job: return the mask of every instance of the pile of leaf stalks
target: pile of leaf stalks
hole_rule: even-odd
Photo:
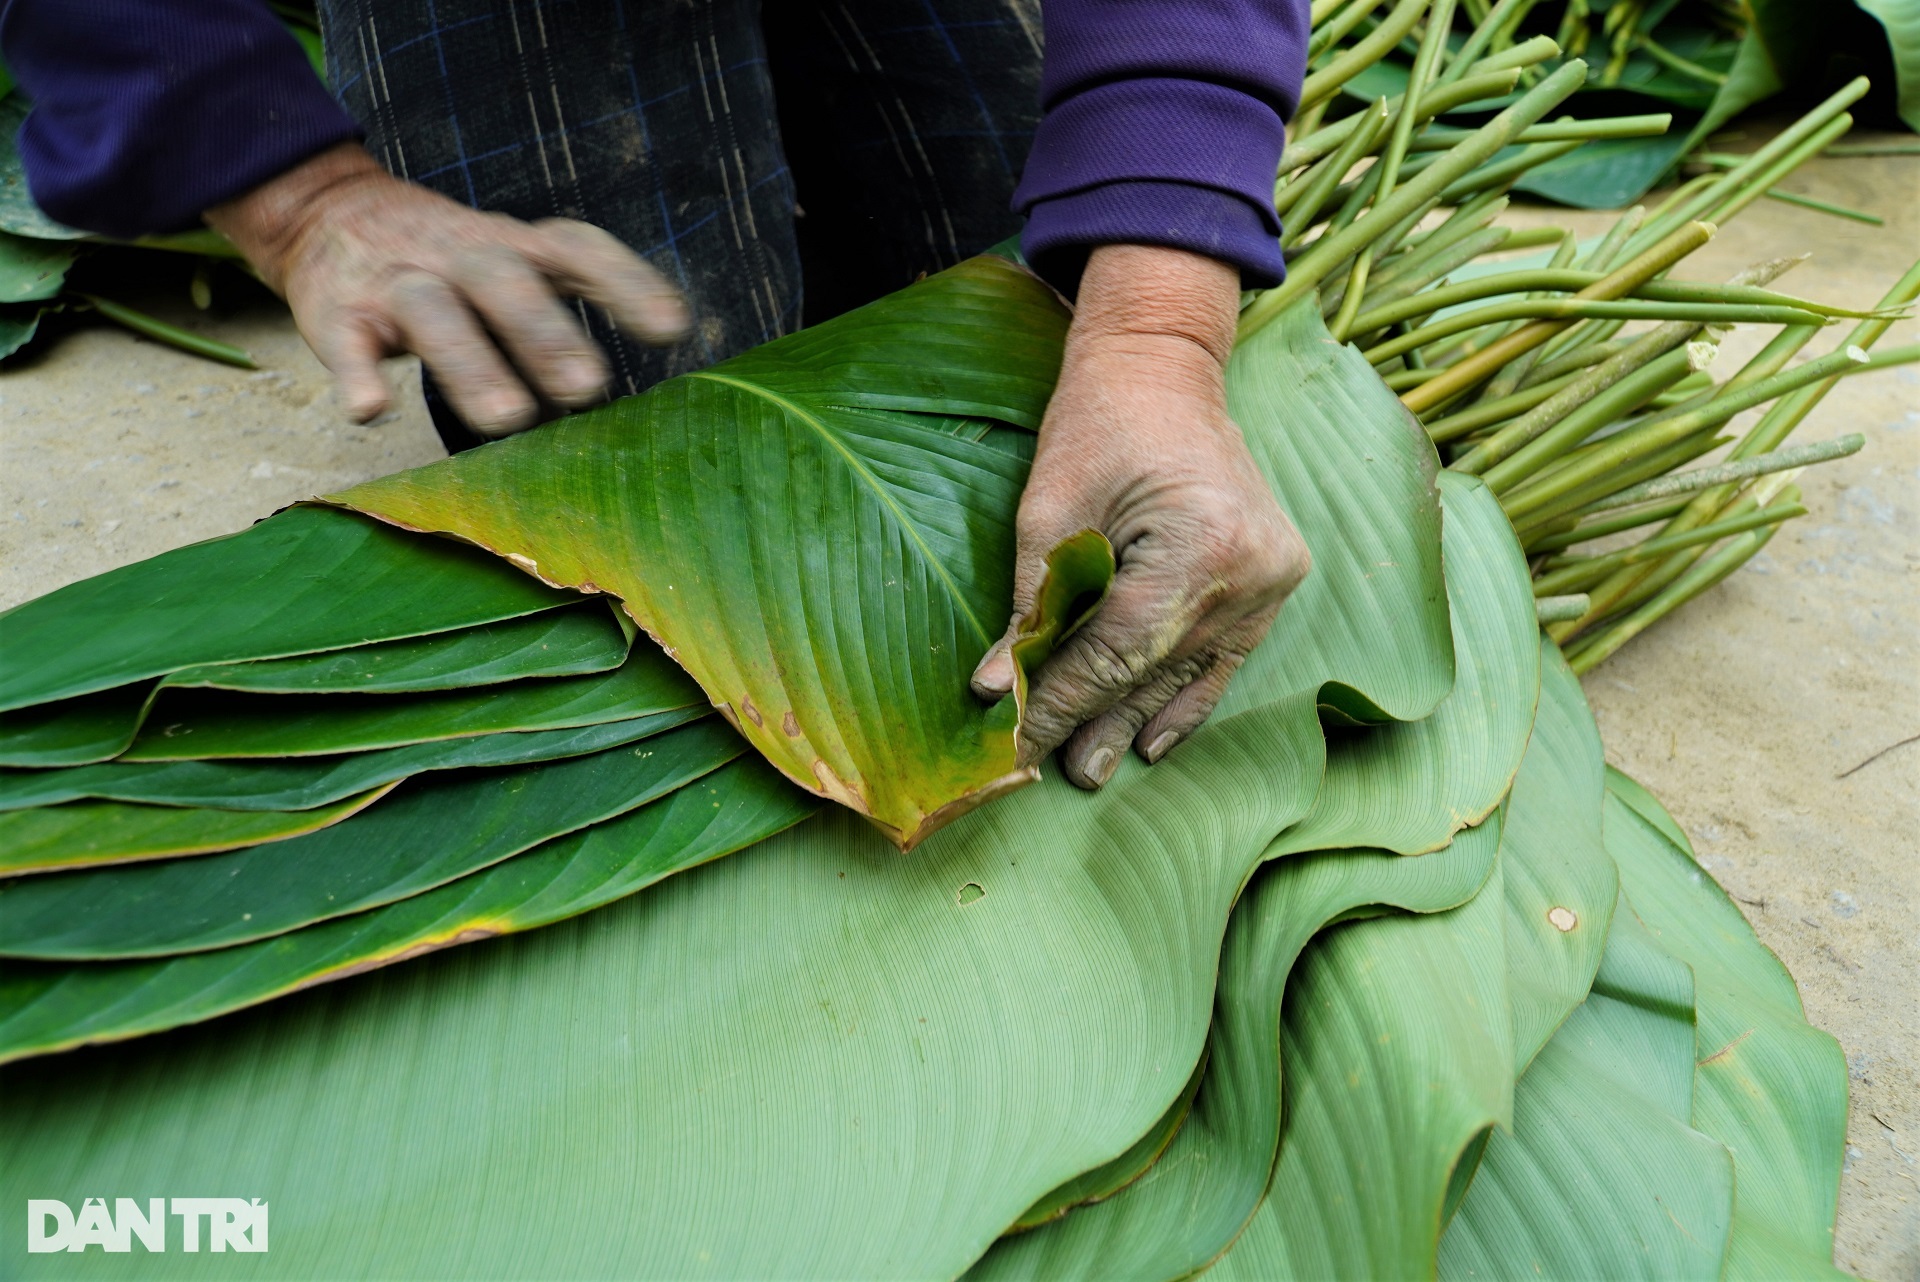
[[[1800,258],[1755,263],[1721,284],[1676,279],[1687,259],[1725,223],[1847,132],[1867,82],[1854,81],[1747,157],[1682,184],[1653,209],[1631,208],[1594,244],[1549,227],[1517,232],[1494,225],[1510,189],[1531,171],[1594,141],[1665,131],[1668,117],[1546,118],[1589,79],[1584,64],[1568,61],[1521,93],[1528,70],[1561,59],[1551,38],[1504,42],[1516,4],[1503,3],[1456,46],[1452,0],[1402,0],[1350,49],[1329,44],[1307,79],[1300,119],[1283,161],[1275,200],[1285,222],[1290,279],[1246,308],[1243,332],[1302,297],[1316,294],[1335,337],[1356,344],[1425,427],[1452,470],[1482,476],[1508,512],[1534,565],[1543,618],[1578,673],[1589,670],[1654,622],[1731,574],[1804,508],[1793,480],[1799,468],[1858,450],[1861,435],[1790,447],[1785,440],[1842,376],[1920,359],[1920,346],[1869,351],[1920,293],[1920,262],[1869,309],[1830,308],[1765,288]],[[1348,82],[1416,31],[1418,48],[1403,92],[1330,122],[1325,111]],[[1740,324],[1774,327],[1762,351],[1721,381],[1709,372],[1722,335]],[[1438,124],[1445,114],[1493,101],[1509,105],[1474,131]],[[1841,317],[1859,322],[1830,353],[1808,361],[1794,359]],[[1760,421],[1733,437],[1720,431],[1741,412],[1764,408]],[[1376,7],[1358,0],[1315,7],[1341,16]],[[1546,260],[1513,261],[1511,250],[1551,244]],[[1687,467],[1723,448],[1722,462]]]

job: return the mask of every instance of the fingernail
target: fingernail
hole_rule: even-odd
[[[1088,758],[1083,768],[1083,773],[1096,787],[1104,785],[1111,777],[1117,765],[1118,755],[1113,748],[1104,746],[1095,750]]]
[[[605,372],[596,362],[581,360],[568,363],[563,370],[560,380],[568,390],[569,395],[577,399],[595,396],[605,384]]]
[[[678,336],[688,329],[690,322],[690,314],[685,304],[677,300],[655,302],[647,308],[649,323],[655,330],[665,335]]]
[[[1180,741],[1180,733],[1175,731],[1165,731],[1149,744],[1145,755],[1149,764],[1155,764]]]
[[[992,651],[982,661],[973,675],[972,683],[976,690],[1002,696],[1011,692],[1014,684],[1014,667],[1010,652],[1003,648]]]

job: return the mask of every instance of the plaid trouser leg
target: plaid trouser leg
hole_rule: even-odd
[[[629,342],[589,308],[580,313],[615,365],[615,395],[633,394],[664,378],[708,365],[798,326],[805,244],[811,321],[876,297],[1004,238],[1018,227],[1007,206],[1037,120],[1038,22],[1033,0],[770,0],[764,38],[758,0],[319,0],[332,85],[368,133],[369,150],[394,172],[470,205],[527,219],[562,215],[608,228],[686,290],[697,321],[692,338],[666,350]],[[428,383],[429,406],[450,450],[477,443]],[[800,169],[803,239],[796,241],[794,180],[780,145],[783,124]]]
[[[872,299],[1006,239],[1020,228],[1009,206],[1039,119],[1040,33],[1039,0],[768,0],[763,18],[779,103],[782,132],[804,215],[798,222],[809,324]]]

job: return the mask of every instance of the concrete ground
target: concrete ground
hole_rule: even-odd
[[[1803,478],[1810,515],[1791,524],[1750,567],[1636,641],[1585,679],[1612,761],[1660,795],[1692,836],[1700,855],[1798,979],[1811,1021],[1838,1037],[1850,1064],[1852,1107],[1835,1251],[1840,1267],[1883,1282],[1920,1280],[1920,787],[1920,372],[1913,366],[1845,381],[1799,431],[1800,441],[1865,431],[1868,448]],[[335,410],[324,375],[280,307],[256,297],[231,312],[195,313],[178,290],[126,300],[255,352],[261,372],[228,369],[104,327],[69,334],[0,369],[0,608],[181,544],[235,530],[296,499],[436,459],[443,453],[417,399],[417,375],[400,365],[404,407],[368,427],[354,427]],[[1764,199],[1737,218],[1687,266],[1689,278],[1719,280],[1749,262],[1792,252],[1815,255],[1777,286],[1827,303],[1872,304],[1920,252],[1920,157],[1818,160],[1787,181],[1787,189],[1868,210],[1888,221],[1880,230]],[[1534,208],[1513,211],[1512,221],[1598,230],[1613,216]],[[1717,372],[1723,377],[1759,345],[1753,334],[1730,337]],[[1900,322],[1882,345],[1920,341],[1920,321]],[[1812,347],[1822,353],[1846,331],[1838,327]]]

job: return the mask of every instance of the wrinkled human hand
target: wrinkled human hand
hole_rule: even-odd
[[[604,308],[623,329],[645,342],[664,343],[682,336],[689,323],[687,305],[668,282],[610,234],[585,223],[558,218],[532,223],[472,210],[413,183],[392,177],[356,144],[343,143],[205,214],[209,224],[232,240],[267,283],[287,300],[304,338],[335,377],[346,409],[357,421],[367,421],[387,409],[392,395],[377,365],[383,357],[415,352],[435,375],[457,413],[478,432],[495,437],[531,427],[540,415],[539,397],[568,409],[587,407],[602,397],[610,374],[605,357],[560,299],[576,296]]]
[[[1091,254],[1068,338],[1062,373],[1039,433],[1037,453],[1018,513],[1013,623],[976,668],[972,687],[982,699],[1001,699],[1014,685],[1009,646],[1044,576],[1046,556],[1059,542],[1088,527],[1104,532],[1117,554],[1117,576],[1100,610],[1045,663],[1031,682],[1019,745],[1023,765],[1040,759],[1064,742],[1064,773],[1079,786],[1097,789],[1113,775],[1130,741],[1150,764],[1206,721],[1242,661],[1267,632],[1285,599],[1310,570],[1308,550],[1260,474],[1225,406],[1224,370],[1236,324],[1238,281],[1234,268],[1178,249],[1106,245]]]

